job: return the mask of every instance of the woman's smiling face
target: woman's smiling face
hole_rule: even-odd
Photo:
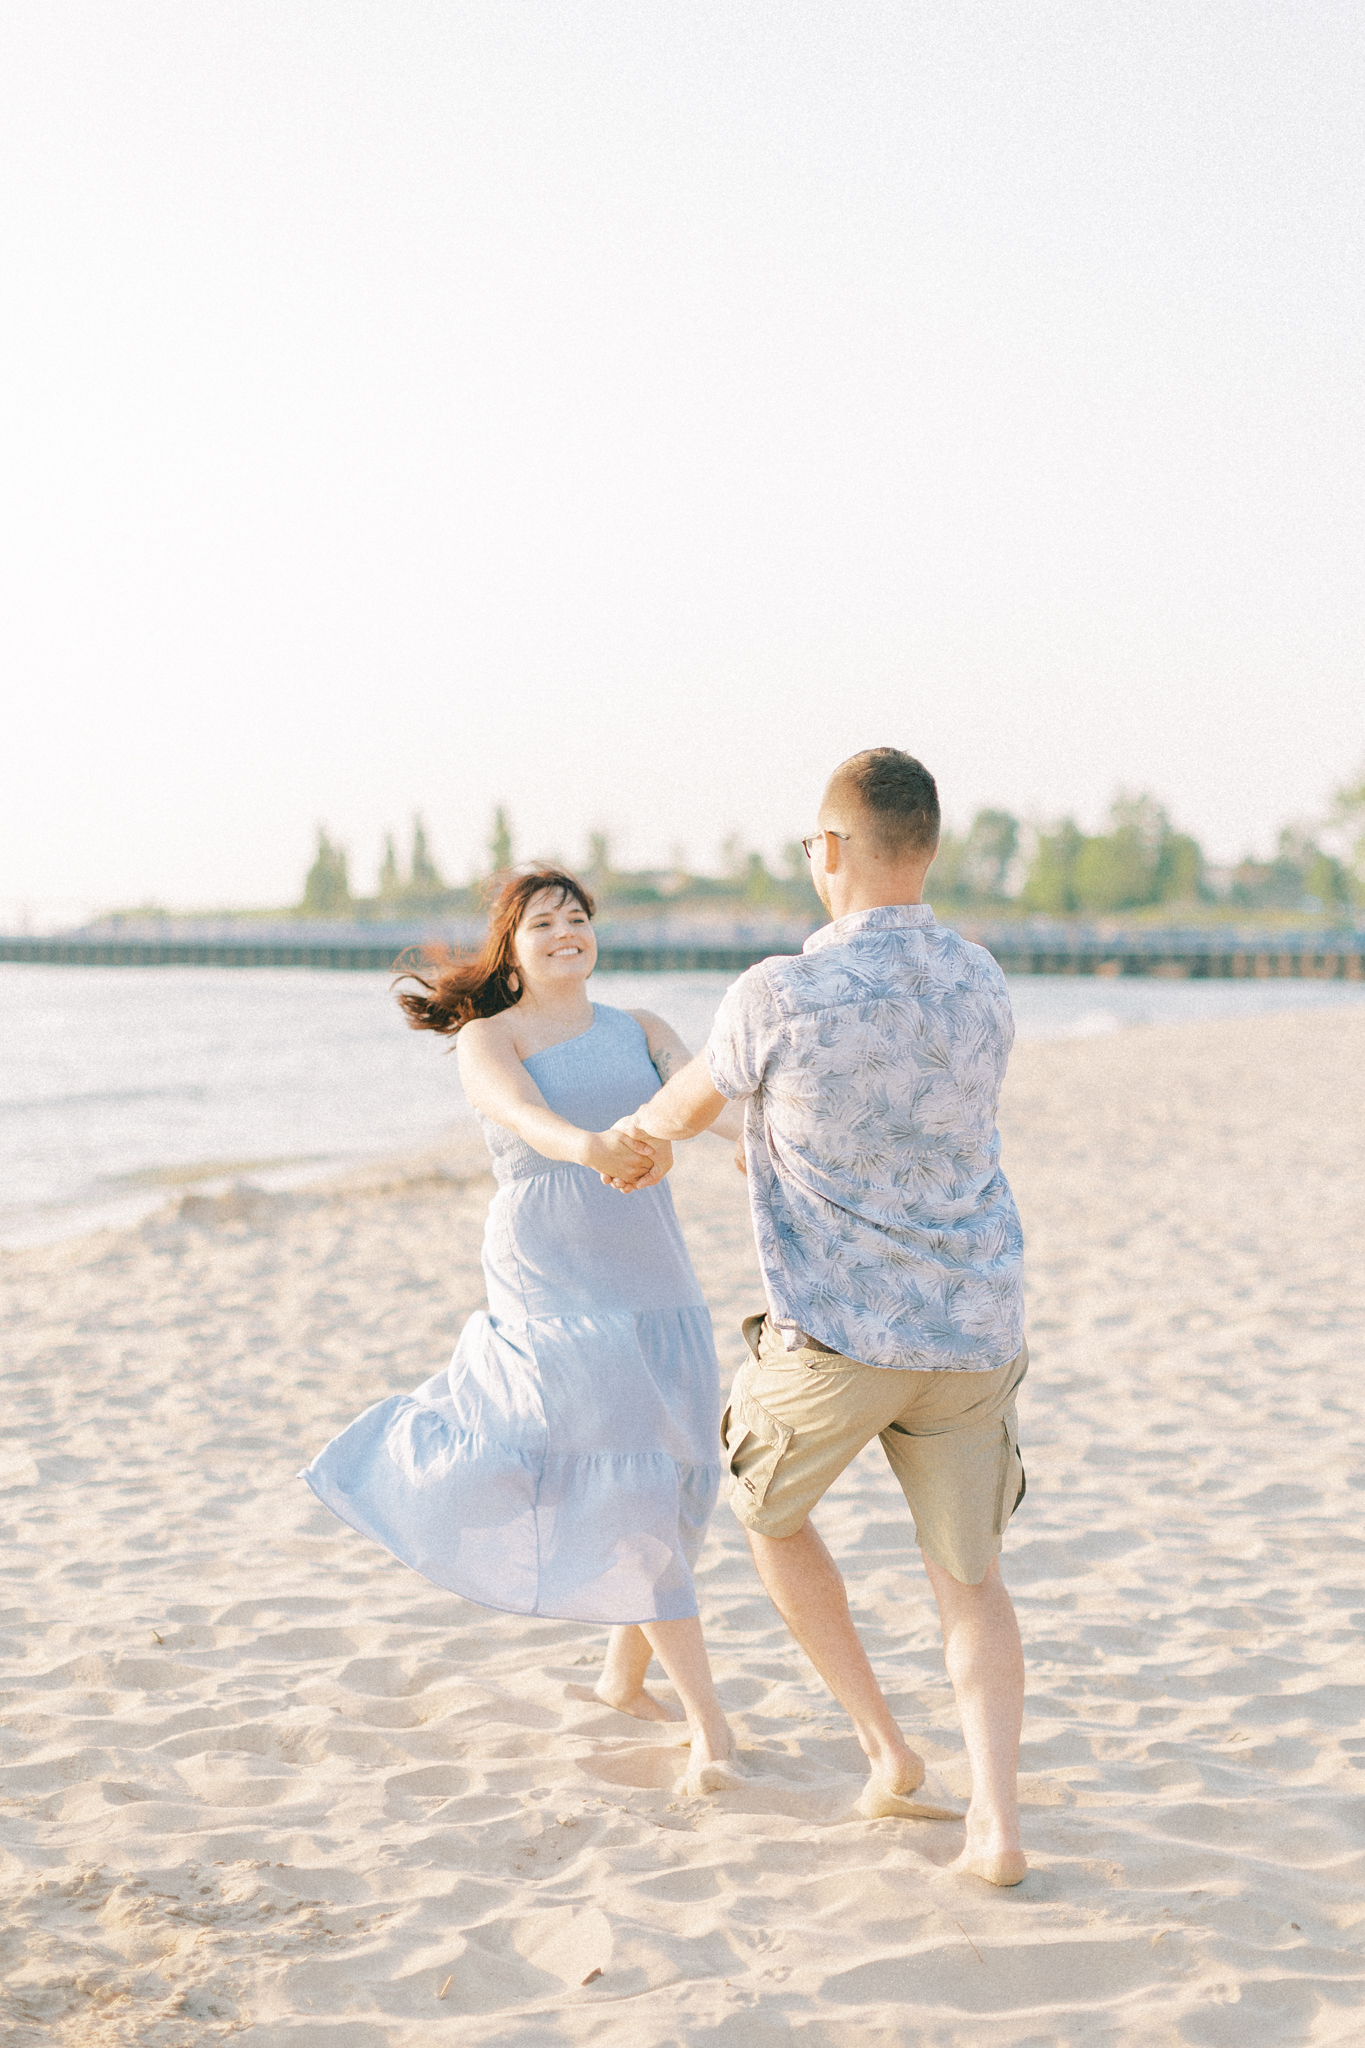
[[[516,932],[514,944],[517,966],[526,990],[550,992],[586,981],[596,964],[597,948],[589,917],[575,897],[548,887],[530,899]]]

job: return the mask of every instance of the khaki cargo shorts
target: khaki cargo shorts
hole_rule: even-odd
[[[876,1435],[911,1508],[920,1549],[962,1583],[979,1584],[1001,1549],[1003,1530],[1026,1491],[1014,1396],[1028,1366],[1027,1345],[1010,1363],[989,1371],[888,1369],[853,1361],[807,1338],[799,1349],[787,1351],[780,1333],[762,1315],[747,1318],[742,1328],[751,1353],[737,1376],[720,1427],[731,1478],[730,1503],[741,1522],[756,1533],[779,1538],[797,1533],[829,1486]]]

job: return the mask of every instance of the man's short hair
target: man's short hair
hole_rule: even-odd
[[[931,852],[938,844],[941,816],[935,779],[921,762],[906,753],[888,746],[858,752],[838,766],[829,780],[829,798],[853,797],[869,820],[882,852],[894,858],[917,852]]]

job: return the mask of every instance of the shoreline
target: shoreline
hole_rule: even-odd
[[[254,1202],[263,1212],[273,1203],[279,1208],[351,1194],[383,1193],[432,1181],[458,1185],[490,1174],[488,1155],[477,1125],[453,1124],[441,1141],[406,1148],[256,1165],[252,1162],[225,1162],[166,1169],[132,1178],[154,1181],[153,1186],[99,1203],[50,1204],[46,1220],[40,1207],[29,1223],[0,1223],[0,1259],[51,1245],[108,1237],[185,1217],[208,1222],[214,1214],[237,1215]]]
[[[271,1127],[257,1118],[252,1127],[260,1150],[255,1158],[203,1157],[140,1166],[124,1174],[103,1174],[104,1188],[88,1184],[81,1195],[0,1207],[0,1257],[48,1242],[67,1241],[106,1230],[131,1229],[185,1200],[247,1199],[236,1184],[270,1193],[322,1191],[334,1183],[381,1184],[424,1173],[448,1152],[458,1178],[485,1157],[481,1139],[451,1075],[457,1098],[438,1094],[420,1064],[412,1072],[433,1107],[432,1134],[395,1142],[371,1130],[371,1142],[283,1156],[282,1144],[271,1145]],[[1365,988],[1295,982],[1200,984],[1096,979],[1082,982],[1060,978],[1011,982],[1017,1032],[1015,1059],[1025,1046],[1177,1025],[1196,1004],[1201,1024],[1236,1017],[1365,1009]],[[692,982],[684,990],[690,1012],[671,1018],[691,1042],[700,1042],[724,983],[715,976],[716,988],[701,996]],[[649,978],[632,977],[621,987],[599,988],[599,999],[624,998],[625,1004],[663,1002]],[[288,1133],[307,1142],[308,1125],[298,1103],[281,1100],[279,1138]]]

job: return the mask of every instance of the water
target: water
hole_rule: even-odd
[[[15,1245],[136,1220],[190,1186],[209,1191],[240,1178],[265,1187],[287,1187],[366,1158],[432,1146],[471,1119],[446,1042],[405,1029],[384,975],[206,968],[125,969],[0,965],[0,1245]],[[1019,976],[1010,984],[1020,1039],[1086,1035],[1144,1024],[1187,1022],[1365,1000],[1365,988],[1287,981],[1202,983]],[[729,975],[699,974],[599,974],[591,987],[597,999],[623,1007],[652,1009],[672,1023],[690,1047],[702,1044]]]

